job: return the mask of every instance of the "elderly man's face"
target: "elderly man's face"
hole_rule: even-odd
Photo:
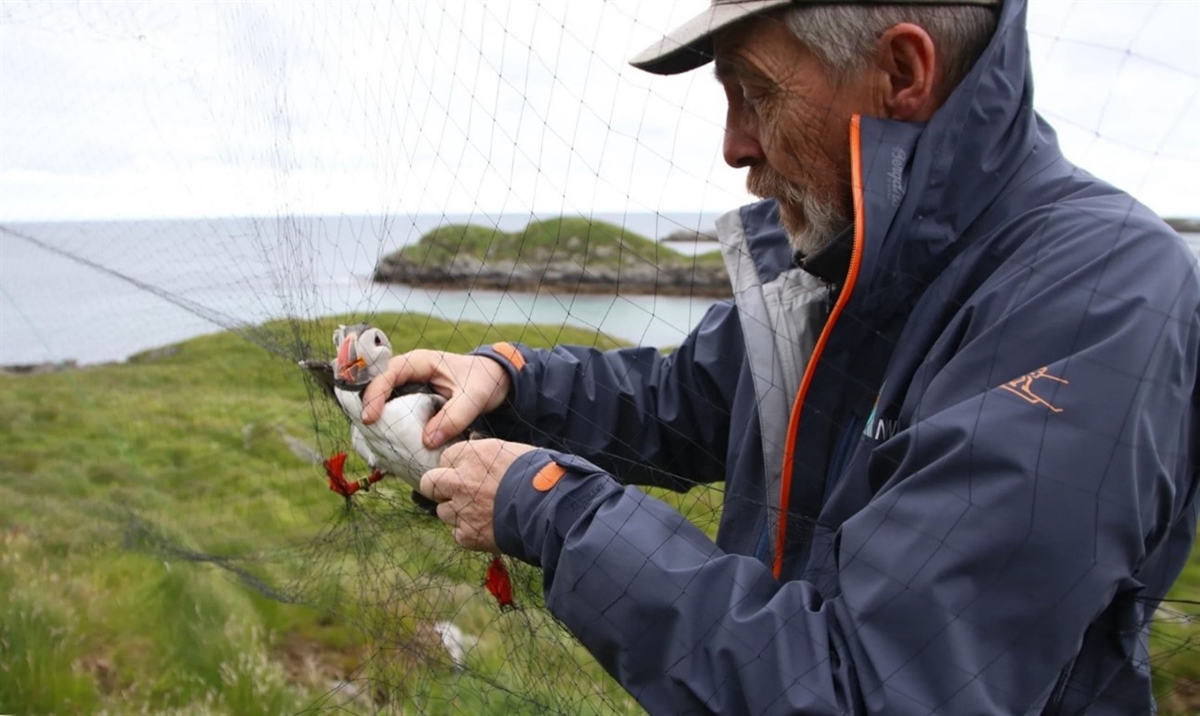
[[[759,17],[742,24],[715,39],[716,74],[726,93],[728,104],[723,158],[734,168],[748,167],[747,188],[760,197],[778,199],[782,223],[796,249],[810,254],[826,245],[835,235],[851,223],[852,209],[848,138],[850,115],[870,107],[870,86],[865,80],[852,78],[836,85],[818,59],[775,18]]]

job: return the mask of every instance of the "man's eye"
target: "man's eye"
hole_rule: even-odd
[[[770,93],[768,89],[758,85],[742,85],[741,90],[743,101],[749,108],[755,108],[759,106],[769,97]]]

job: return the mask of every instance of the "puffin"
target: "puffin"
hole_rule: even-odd
[[[394,388],[385,405],[380,419],[370,426],[362,423],[363,392],[370,381],[383,373],[392,356],[392,345],[382,330],[364,323],[351,326],[339,326],[332,335],[337,354],[332,362],[304,360],[299,363],[314,375],[324,391],[336,401],[351,424],[351,442],[356,451],[373,470],[368,477],[353,481],[347,481],[343,473],[346,453],[338,453],[324,462],[330,488],[348,501],[357,490],[369,490],[371,485],[388,475],[399,477],[412,487],[411,498],[422,511],[436,517],[437,503],[417,491],[422,473],[437,466],[444,448],[430,450],[423,445],[423,428],[446,401],[427,384],[411,384]],[[495,554],[488,567],[483,585],[496,600],[502,612],[515,607],[512,582],[503,557]],[[457,665],[460,661],[452,649],[451,653]]]
[[[412,499],[424,510],[434,512],[437,505],[416,491],[423,473],[438,465],[442,449],[429,450],[422,442],[423,427],[446,401],[426,384],[405,385],[394,389],[386,402],[380,419],[370,426],[362,423],[363,394],[369,382],[383,373],[392,356],[392,346],[386,334],[378,328],[363,323],[350,326],[338,326],[333,335],[336,357],[331,361],[302,361],[301,365],[313,374],[326,393],[334,399],[351,424],[350,436],[353,448],[372,470],[370,477],[355,481],[346,481],[343,474],[344,453],[334,456],[325,462],[331,489],[347,498],[359,489],[370,490],[370,485],[388,475],[398,477],[413,488]]]

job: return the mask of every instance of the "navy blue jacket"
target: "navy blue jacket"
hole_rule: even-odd
[[[852,160],[859,176],[853,251],[846,276],[831,280],[831,311],[792,420],[784,538],[767,518],[761,435],[738,310],[729,301],[715,305],[679,349],[665,357],[649,347],[605,352],[564,346],[547,351],[502,346],[480,350],[507,366],[515,386],[510,402],[488,421],[498,435],[546,447],[518,458],[501,483],[493,525],[502,551],[543,568],[547,606],[646,708],[654,713],[1129,714],[1152,712],[1146,645],[1149,619],[1189,555],[1197,524],[1196,378],[1200,338],[1200,285],[1194,259],[1179,237],[1136,201],[1068,163],[1033,108],[1023,1],[1009,0],[985,54],[927,126],[856,117],[852,125]],[[629,483],[665,485],[679,490],[724,480],[726,498],[716,543],[673,510]],[[764,280],[790,267],[791,260],[770,203],[743,208],[740,219]],[[552,488],[531,478],[553,461],[567,472]]]

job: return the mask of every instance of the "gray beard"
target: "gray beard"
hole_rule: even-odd
[[[747,177],[747,187],[750,192],[763,198],[773,198],[779,203],[781,221],[793,250],[807,256],[815,253],[828,246],[851,222],[833,202],[819,200],[812,192],[803,190],[788,181],[768,166],[752,167]],[[800,216],[794,215],[793,210],[800,211]]]
[[[808,192],[797,198],[804,214],[804,225],[797,227],[790,226],[788,221],[783,222],[792,250],[807,256],[812,255],[829,246],[850,224],[850,220],[832,204],[817,200]]]

